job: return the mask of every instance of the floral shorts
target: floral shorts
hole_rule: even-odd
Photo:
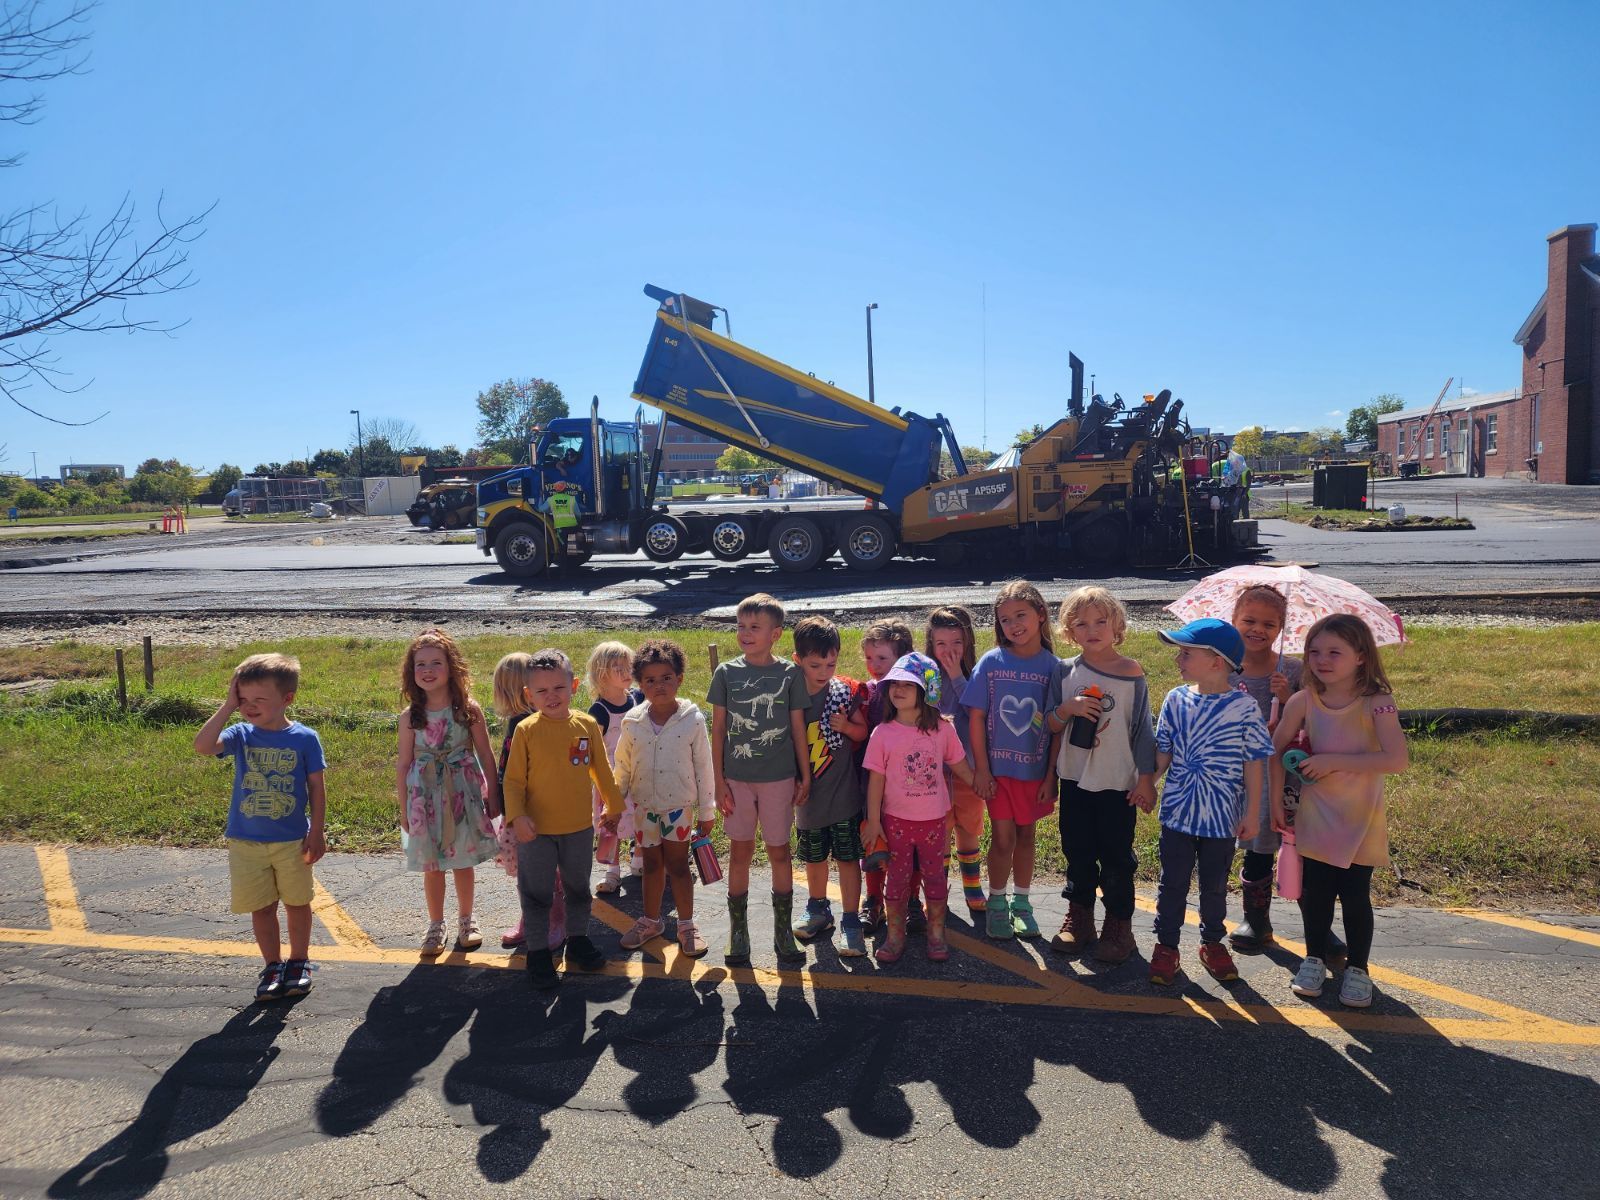
[[[690,805],[665,811],[636,810],[637,845],[647,848],[669,843],[689,844],[694,832],[694,812]]]

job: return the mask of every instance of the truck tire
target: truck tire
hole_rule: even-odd
[[[719,521],[710,528],[707,537],[707,547],[715,558],[725,562],[735,562],[747,557],[753,549],[751,531],[745,522],[730,517]]]
[[[543,526],[528,520],[514,520],[503,527],[495,537],[493,547],[495,558],[502,570],[521,579],[541,574],[547,566],[546,536]]]
[[[805,516],[789,515],[778,520],[773,526],[768,543],[769,555],[781,569],[791,572],[804,572],[815,568],[822,559],[826,548],[822,534],[815,522]]]
[[[652,561],[667,563],[675,561],[685,553],[690,538],[687,529],[681,520],[668,514],[656,513],[646,519],[641,536],[641,549]]]
[[[868,572],[878,571],[888,564],[896,551],[896,540],[890,523],[876,513],[867,512],[840,523],[839,551],[844,563],[853,570]]]

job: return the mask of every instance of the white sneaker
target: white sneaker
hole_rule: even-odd
[[[443,920],[435,922],[430,922],[426,928],[421,945],[421,953],[425,956],[434,956],[442,953],[445,945],[445,926]]]
[[[1303,960],[1294,978],[1291,986],[1294,993],[1305,998],[1316,998],[1321,995],[1327,974],[1326,968],[1322,959],[1307,955]]]
[[[616,866],[608,867],[602,880],[595,888],[596,893],[606,895],[615,894],[621,891],[621,875],[620,868]]]
[[[455,946],[456,950],[475,950],[481,947],[483,942],[481,931],[473,915],[469,915],[458,918],[458,934]]]
[[[1366,1008],[1371,1006],[1373,998],[1373,984],[1368,972],[1360,968],[1348,967],[1343,974],[1339,997],[1341,1004],[1355,1008]]]

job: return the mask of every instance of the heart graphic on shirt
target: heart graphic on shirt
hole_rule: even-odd
[[[1033,729],[1039,718],[1039,704],[1032,698],[1020,698],[1010,695],[1002,697],[999,706],[999,715],[1002,722],[1013,735],[1020,738]]]

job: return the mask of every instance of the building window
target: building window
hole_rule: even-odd
[[[1441,455],[1448,457],[1451,452],[1451,424],[1447,417],[1441,423],[1440,431],[1441,435]]]
[[[1430,458],[1434,456],[1434,424],[1431,422],[1425,426],[1424,435],[1424,447],[1425,445],[1424,457]]]
[[[1485,452],[1491,454],[1496,453],[1498,448],[1497,437],[1497,415],[1491,414],[1486,417],[1485,428]]]
[[[1532,455],[1537,456],[1542,452],[1542,442],[1540,436],[1540,406],[1541,394],[1535,394],[1531,404],[1530,443]]]
[[[1406,453],[1406,431],[1404,426],[1397,426],[1397,453],[1403,457]]]

